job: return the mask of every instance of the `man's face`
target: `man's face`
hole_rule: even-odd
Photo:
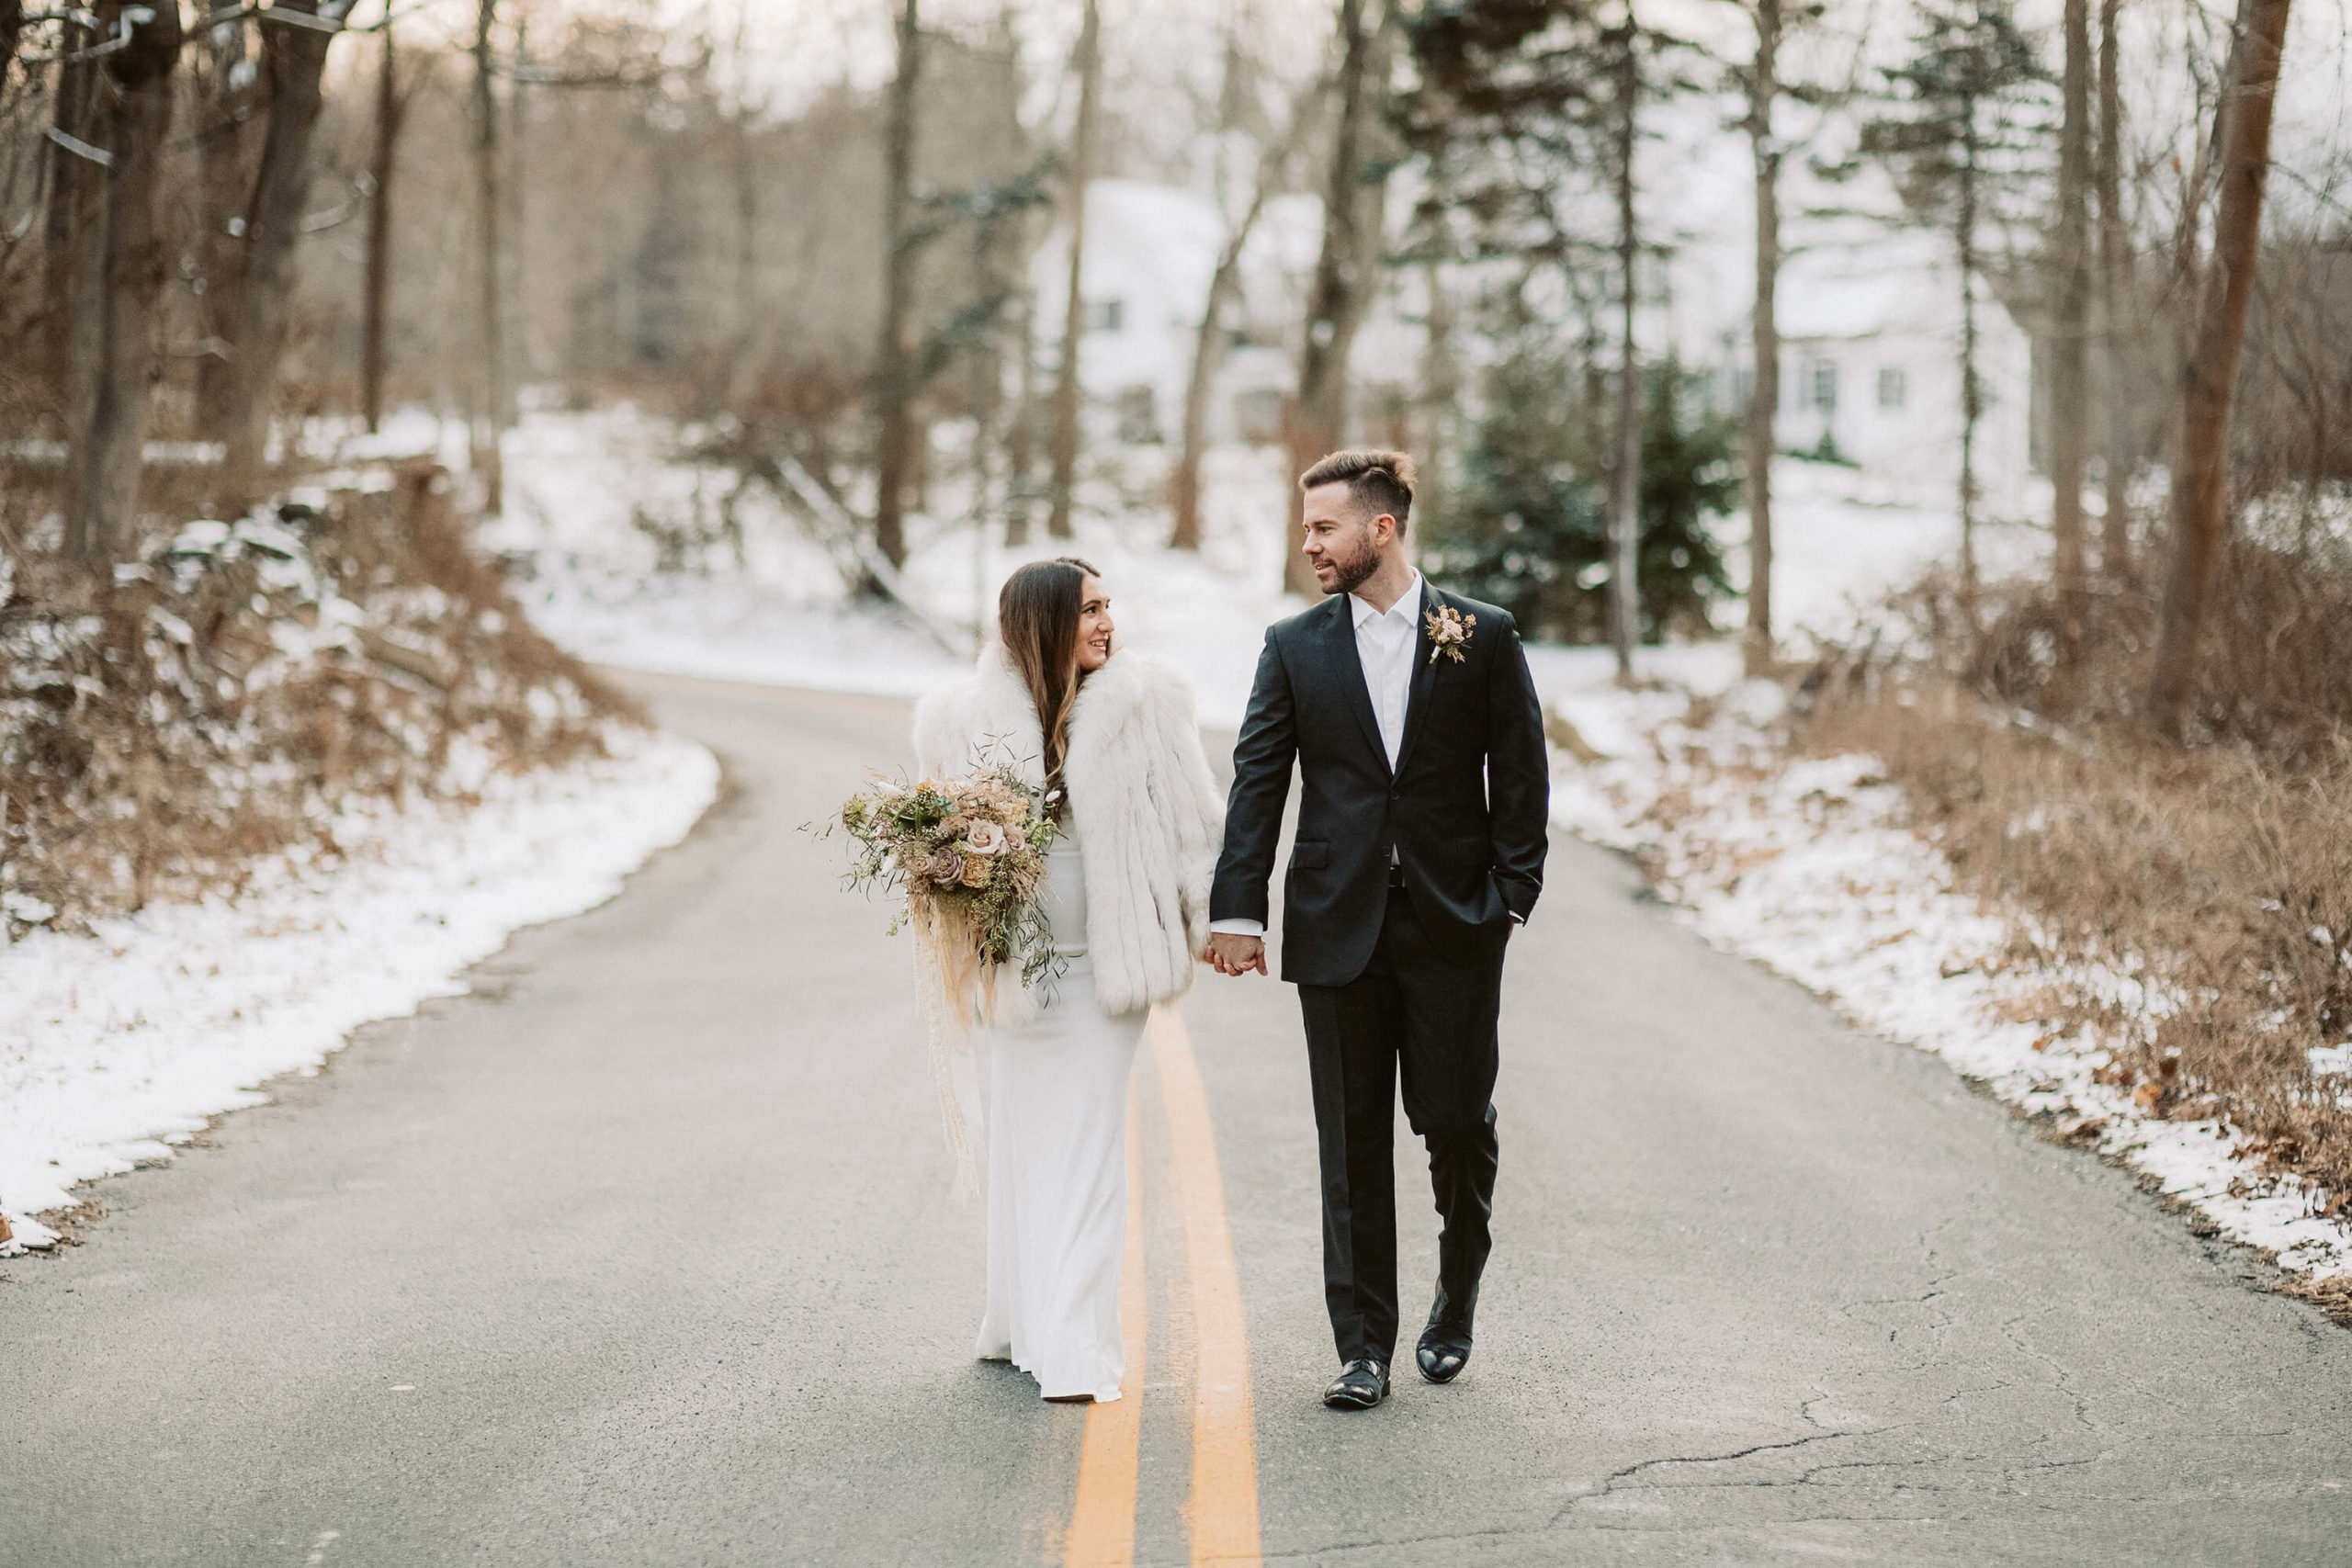
[[[1319,587],[1328,595],[1351,592],[1376,571],[1395,536],[1395,520],[1385,513],[1370,517],[1344,482],[1317,486],[1305,493],[1303,550],[1315,570]]]

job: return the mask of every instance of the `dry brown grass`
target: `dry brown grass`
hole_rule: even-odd
[[[1888,663],[1853,649],[1831,656],[1806,679],[1798,743],[1812,751],[1871,753],[1906,790],[1917,828],[1931,836],[1973,891],[2027,914],[2041,929],[2019,936],[2008,962],[2052,976],[2036,1009],[2060,1033],[2086,1034],[2115,1048],[2108,1077],[2153,1112],[2192,1121],[2221,1115],[2249,1138],[2250,1180],[2289,1172],[2324,1187],[2329,1213],[2352,1213],[2352,1114],[2339,1100],[2347,1080],[2315,1076],[2306,1052],[2352,1040],[2352,662],[2319,668],[2310,662],[2352,636],[2352,573],[2289,581],[2282,563],[2240,547],[2198,706],[2206,734],[2229,740],[2186,750],[2156,741],[2128,718],[2141,664],[2112,600],[2071,672],[2052,657],[2064,620],[2044,598],[2013,598],[1978,639],[1928,631],[1903,662]],[[2109,966],[2138,960],[2179,1005],[2154,1020],[2068,975],[2076,962]],[[2341,621],[2312,606],[2341,605]]]
[[[339,493],[322,512],[284,509],[328,595],[364,611],[351,645],[289,659],[277,646],[317,626],[319,605],[250,552],[173,558],[168,531],[151,543],[146,565],[102,578],[44,554],[22,513],[5,520],[9,590],[0,612],[0,893],[11,938],[38,924],[72,930],[152,901],[241,890],[260,857],[288,850],[334,857],[334,813],[350,801],[458,794],[447,768],[455,747],[477,747],[499,767],[520,770],[596,751],[606,720],[637,716],[628,701],[533,629],[496,574],[469,549],[437,469],[404,469],[392,491]]]

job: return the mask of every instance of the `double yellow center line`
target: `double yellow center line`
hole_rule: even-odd
[[[1193,1563],[1259,1568],[1261,1553],[1248,1338],[1209,1104],[1194,1053],[1179,1010],[1164,1008],[1154,1011],[1147,1031],[1171,1149],[1171,1165],[1195,1327],[1191,1491],[1185,1509]],[[1126,1364],[1120,1401],[1090,1406],[1064,1556],[1065,1568],[1127,1568],[1133,1562],[1148,1335],[1139,1095],[1131,1098],[1128,1128],[1128,1209],[1122,1282],[1122,1328]]]

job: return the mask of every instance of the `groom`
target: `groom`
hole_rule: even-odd
[[[1340,451],[1304,474],[1304,547],[1328,601],[1269,628],[1235,755],[1225,841],[1212,892],[1210,960],[1223,975],[1263,974],[1268,889],[1295,759],[1304,778],[1299,818],[1285,883],[1283,977],[1299,987],[1320,1151],[1327,1303],[1343,1370],[1323,1396],[1333,1408],[1369,1409],[1386,1396],[1398,1325],[1392,1133],[1396,1080],[1412,1129],[1425,1140],[1442,1229],[1436,1296],[1416,1355],[1427,1381],[1450,1383],[1469,1358],[1498,1156],[1493,1107],[1500,983],[1507,939],[1537,901],[1546,848],[1548,772],[1541,711],[1510,615],[1426,584],[1407,558],[1414,466],[1403,452]]]

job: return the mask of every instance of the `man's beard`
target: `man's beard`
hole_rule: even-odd
[[[1381,558],[1371,544],[1368,536],[1360,536],[1357,549],[1344,558],[1327,550],[1325,558],[1336,572],[1336,584],[1325,590],[1327,595],[1351,593],[1377,571],[1381,564]]]

